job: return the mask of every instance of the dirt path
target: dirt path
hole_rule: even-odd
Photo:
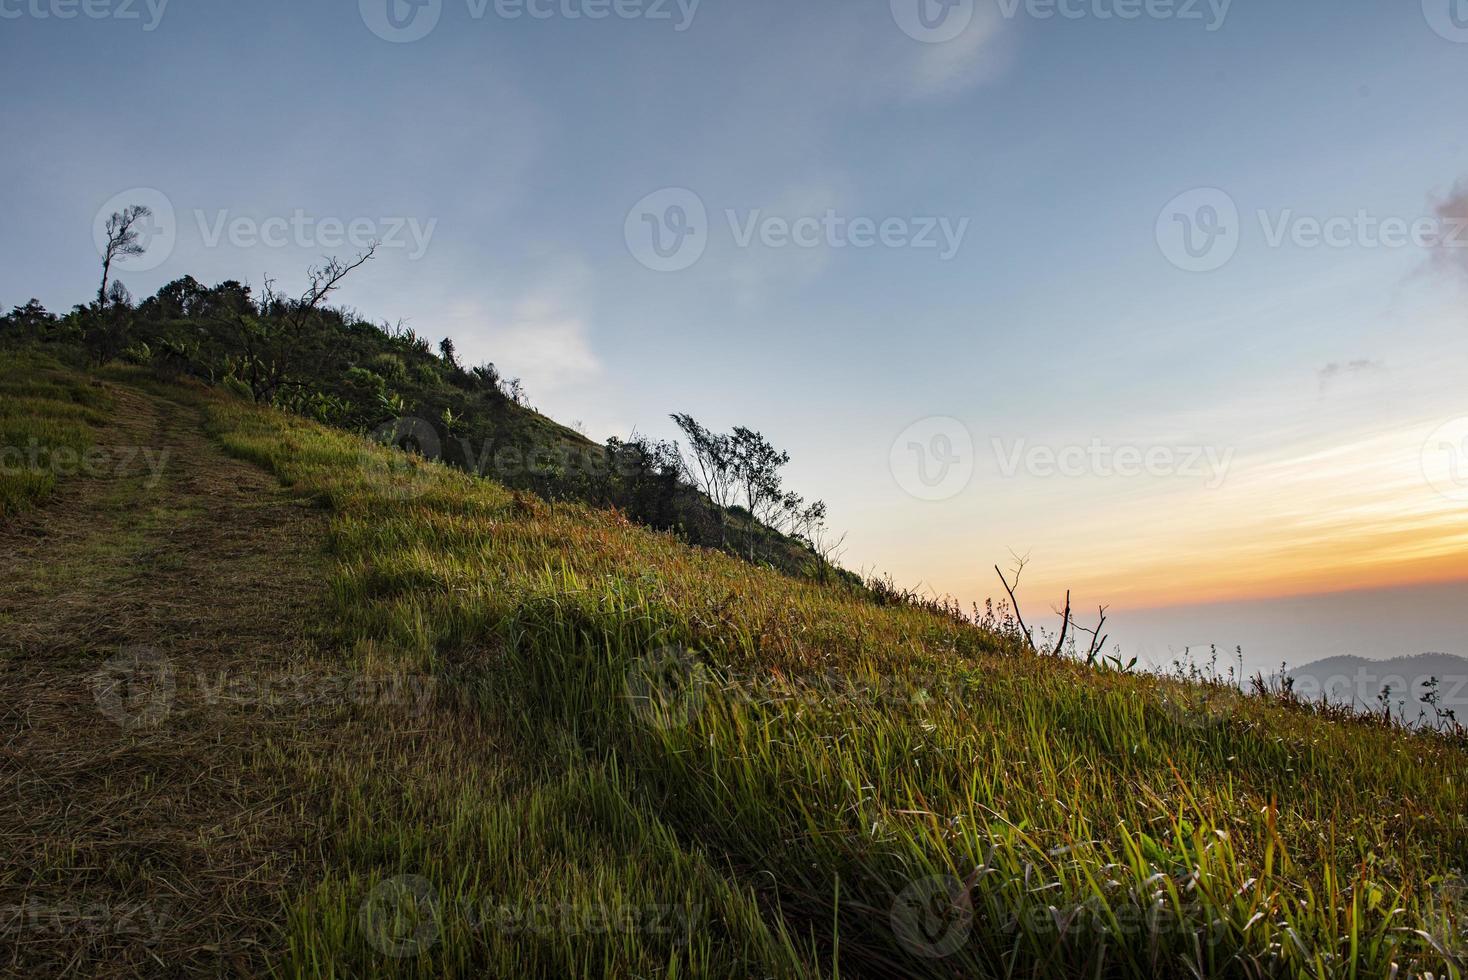
[[[310,787],[286,778],[286,759],[305,742],[326,747],[341,715],[311,633],[325,603],[324,516],[284,495],[272,477],[226,456],[203,435],[199,410],[114,385],[115,421],[97,441],[112,450],[107,472],[70,480],[47,506],[0,533],[0,817],[0,973],[104,975],[259,972],[282,927],[281,896],[300,846]]]

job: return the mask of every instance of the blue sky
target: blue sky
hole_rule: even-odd
[[[1039,606],[1073,583],[1089,600],[1148,606],[1261,591],[1280,595],[1468,573],[1445,544],[1398,568],[1369,537],[1420,530],[1431,480],[1391,491],[1411,522],[1359,532],[1360,547],[1310,564],[1309,507],[1281,509],[1275,486],[1318,500],[1311,459],[1351,446],[1343,480],[1366,487],[1419,448],[1427,431],[1466,415],[1463,262],[1438,246],[1376,247],[1354,226],[1341,247],[1270,243],[1258,210],[1296,230],[1295,218],[1433,218],[1468,172],[1461,94],[1468,86],[1468,30],[1455,29],[1449,0],[1196,4],[1197,17],[1110,16],[1129,0],[1067,0],[1074,17],[1044,17],[1044,0],[962,0],[947,14],[969,25],[943,44],[909,37],[921,0],[663,3],[622,1],[632,16],[582,17],[598,0],[556,0],[514,20],[469,0],[442,0],[434,29],[408,44],[379,38],[388,1],[245,4],[92,0],[94,14],[61,19],[67,0],[0,0],[0,78],[6,85],[0,304],[84,302],[98,274],[91,230],[99,207],[135,187],[160,191],[175,213],[176,243],[158,268],[121,273],[137,296],[183,274],[296,284],[331,236],[322,219],[432,232],[382,254],[340,297],[376,320],[401,321],[524,378],[536,406],[601,438],[636,429],[669,436],[668,412],[688,411],[716,426],[754,425],[792,453],[794,485],[831,503],[833,524],[849,532],[847,562],[976,599],[992,592],[992,564],[1026,551]],[[1231,460],[1223,490],[1194,473],[1004,473],[1009,448],[1091,445],[1214,449]],[[735,228],[830,214],[843,221],[898,222],[909,239],[930,219],[965,231],[951,258],[940,248],[740,245]],[[691,191],[707,212],[699,261],[672,273],[639,264],[634,204],[669,188]],[[1232,259],[1210,272],[1185,271],[1169,259],[1169,201],[1211,187],[1238,208]],[[931,418],[918,443],[955,422],[971,440],[970,479],[942,500],[921,499],[900,467],[905,429]],[[311,220],[279,248],[228,233],[209,243],[221,217],[249,228],[301,212]],[[1339,499],[1340,514],[1376,514],[1380,499]],[[1433,510],[1439,541],[1455,538],[1455,510]]]

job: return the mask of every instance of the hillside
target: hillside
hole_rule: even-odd
[[[754,515],[731,494],[715,503],[695,485],[692,467],[674,445],[630,434],[602,445],[532,409],[520,380],[503,376],[495,364],[461,365],[450,338],[434,344],[408,327],[375,324],[349,309],[332,307],[327,302],[343,280],[371,258],[370,251],[351,263],[329,262],[308,272],[309,287],[298,298],[284,295],[268,280],[260,291],[232,280],[208,288],[186,275],[135,305],[124,289],[114,300],[54,315],[34,300],[0,317],[0,348],[34,348],[75,367],[120,363],[145,367],[161,377],[194,379],[262,404],[280,408],[541,496],[616,508],[641,524],[675,532],[689,543],[726,550],[795,575],[830,576],[832,564],[810,542],[825,513],[823,504],[810,505],[779,483],[780,456],[755,432],[751,448],[766,469],[748,477],[769,504]]]
[[[1422,722],[1435,725],[1453,718],[1468,720],[1468,659],[1450,654],[1426,653],[1384,660],[1371,660],[1355,656],[1338,656],[1315,661],[1289,672],[1299,696],[1309,699],[1323,698],[1327,701],[1365,711],[1383,711],[1389,708],[1392,715],[1408,723]]]
[[[1462,877],[1468,854],[1468,751],[1461,739],[1324,716],[1291,701],[1102,670],[1027,652],[1008,637],[912,604],[876,604],[865,591],[793,578],[634,524],[618,512],[545,500],[214,389],[115,365],[92,376],[27,353],[0,360],[3,431],[8,444],[112,450],[107,466],[6,465],[0,493],[21,503],[5,528],[0,652],[12,698],[3,835],[38,843],[7,853],[0,902],[14,917],[117,908],[169,916],[162,927],[32,930],[6,953],[8,971],[146,974],[160,961],[198,972],[274,970],[288,976],[1311,976],[1462,975]]]

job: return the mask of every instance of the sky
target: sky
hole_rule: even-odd
[[[97,288],[97,222],[124,203],[149,203],[157,218],[147,254],[122,266],[120,278],[139,297],[180,276],[299,286],[310,263],[379,238],[383,249],[338,297],[367,317],[454,339],[462,357],[522,377],[537,408],[596,437],[675,434],[668,414],[687,411],[717,429],[747,424],[790,453],[789,484],[827,502],[849,566],[972,602],[997,593],[995,569],[1027,556],[1019,594],[1030,619],[1044,619],[1071,589],[1078,609],[1109,605],[1117,643],[1160,661],[1185,646],[1238,641],[1258,664],[1337,654],[1389,657],[1431,650],[1467,653],[1468,509],[1468,122],[1468,0],[807,0],[385,0],[229,3],[203,0],[0,0],[0,80],[5,84],[0,303],[69,308]]]

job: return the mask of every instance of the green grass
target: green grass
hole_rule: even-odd
[[[1468,863],[1468,753],[1452,739],[1324,718],[1278,704],[1026,654],[1006,639],[916,608],[875,606],[860,596],[769,573],[587,509],[547,504],[286,416],[216,401],[210,424],[228,450],[264,465],[333,512],[334,597],[341,639],[363,664],[432,672],[495,734],[484,764],[470,764],[445,744],[401,748],[328,774],[337,789],[323,821],[327,872],[293,906],[286,974],[320,976],[376,971],[397,975],[668,976],[1311,976],[1463,975],[1461,872]],[[626,909],[657,903],[698,912],[686,937],[646,930],[515,930],[463,911],[544,901]],[[413,956],[385,957],[364,931],[359,909],[374,888],[401,875],[420,877],[434,897],[432,938]]]
[[[92,450],[95,427],[104,423],[108,397],[84,378],[62,367],[58,362],[36,353],[0,351],[0,521],[35,507],[53,493],[59,481],[82,471],[87,451]]]

